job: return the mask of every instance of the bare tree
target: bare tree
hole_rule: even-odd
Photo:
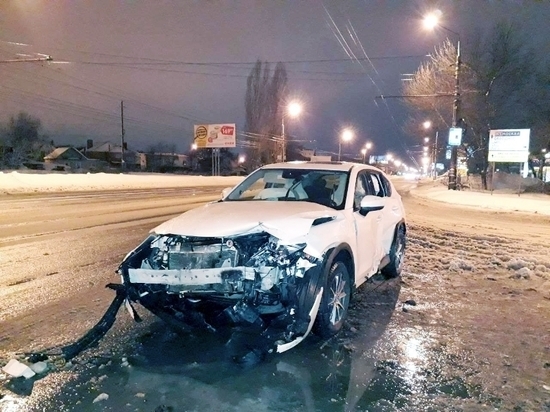
[[[444,128],[450,126],[452,117],[452,105],[455,83],[455,61],[457,52],[455,47],[448,39],[439,46],[436,47],[428,62],[422,63],[412,79],[404,84],[404,95],[413,96],[404,100],[413,111],[416,123],[428,115],[435,127]]]
[[[247,158],[253,167],[275,161],[281,152],[281,142],[280,137],[282,133],[281,127],[283,114],[282,109],[285,99],[287,79],[286,70],[283,63],[277,63],[272,76],[269,63],[258,60],[247,79],[247,89],[245,99],[246,122],[245,127],[245,136],[249,141],[249,154]]]
[[[460,72],[461,95],[460,100],[461,104],[458,122],[465,129],[464,144],[470,156],[470,168],[481,173],[484,188],[487,188],[486,173],[488,165],[487,156],[490,129],[505,128],[530,128],[533,119],[529,109],[530,94],[537,85],[537,63],[534,53],[527,47],[518,30],[509,24],[499,23],[485,36],[479,35],[467,45]],[[447,40],[437,48],[430,61],[421,65],[410,82],[404,86],[404,95],[424,95],[438,97],[413,98],[407,99],[407,104],[412,107],[416,115],[429,116],[436,122],[441,129],[446,129],[450,124],[452,112],[452,99],[454,84],[454,62],[456,58],[456,48]]]
[[[531,144],[531,150],[530,165],[533,175],[542,180],[544,167],[547,162],[546,156],[550,153],[550,66],[547,66],[545,70],[538,75],[537,87],[533,88],[529,96],[530,99],[529,103],[530,112],[532,116],[532,135],[534,138]],[[536,163],[539,167],[537,172],[534,167]]]
[[[41,160],[45,154],[45,151],[51,147],[46,143],[46,138],[40,134],[41,125],[41,121],[25,112],[20,112],[16,117],[11,116],[6,127],[3,129],[3,162],[6,166],[18,168],[26,160]]]

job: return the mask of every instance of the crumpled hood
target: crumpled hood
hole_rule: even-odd
[[[225,237],[265,231],[281,240],[296,240],[307,235],[314,220],[321,217],[329,217],[336,216],[338,212],[326,206],[308,202],[236,201],[219,202],[209,203],[203,206],[186,212],[179,216],[161,224],[150,232],[158,234],[170,234],[186,236],[209,237]]]

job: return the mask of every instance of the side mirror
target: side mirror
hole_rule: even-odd
[[[223,199],[227,197],[232,190],[234,188],[230,187],[226,187],[228,188],[224,188],[221,193],[221,199]]]
[[[386,198],[372,195],[367,195],[363,197],[360,203],[360,214],[364,216],[370,212],[382,210],[386,204]]]

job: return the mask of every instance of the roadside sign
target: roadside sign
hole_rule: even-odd
[[[450,128],[449,131],[448,145],[453,146],[460,146],[462,142],[462,135],[463,129],[461,128]]]
[[[499,162],[522,163],[528,161],[529,151],[530,129],[502,129],[498,130],[490,130],[489,136],[488,157],[488,162]]]

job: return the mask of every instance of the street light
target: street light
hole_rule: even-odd
[[[361,148],[361,152],[363,156],[363,163],[367,163],[366,162],[366,156],[368,152],[372,147],[372,143],[371,142],[367,142],[365,145],[365,146],[362,150]],[[370,164],[370,162],[367,162],[368,163]]]
[[[341,151],[342,141],[347,142],[351,141],[353,139],[354,135],[353,131],[351,129],[347,128],[342,131],[342,132],[341,136],[339,140],[339,146],[338,161],[341,161]]]
[[[442,14],[440,10],[438,10],[424,17],[424,26],[429,29],[434,29],[435,27],[439,27],[457,36],[457,52],[455,64],[455,84],[453,108],[452,121],[452,127],[456,129],[458,120],[458,115],[460,108],[460,91],[459,76],[461,64],[460,34],[440,24],[439,20]],[[451,155],[449,171],[448,190],[457,190],[457,163],[458,151],[457,153],[458,145],[451,145]]]
[[[302,110],[302,104],[297,101],[291,101],[284,109],[282,115],[281,131],[282,133],[281,137],[282,143],[282,162],[286,161],[286,147],[285,126],[285,119],[286,115],[292,118],[296,118],[301,114]]]
[[[371,142],[367,142],[365,146],[366,150],[368,151],[372,148],[372,144]],[[370,164],[370,158],[366,163],[369,164]],[[365,163],[365,161],[363,162]]]

